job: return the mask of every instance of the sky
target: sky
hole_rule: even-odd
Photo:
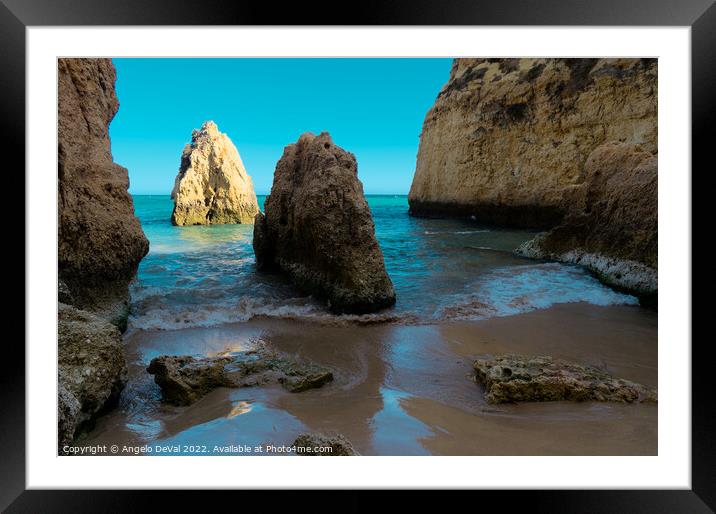
[[[276,59],[272,58],[238,59],[118,59],[113,59],[117,72],[116,88],[121,107],[110,126],[113,159],[129,170],[130,192],[134,194],[170,194],[178,170],[182,148],[190,141],[192,131],[207,120],[216,121],[220,131],[228,135],[236,146],[259,195],[269,193],[276,164],[285,146],[296,141],[302,133],[328,131],[336,144],[356,155],[359,175],[366,194],[407,194],[412,180],[423,119],[449,75],[452,59]]]

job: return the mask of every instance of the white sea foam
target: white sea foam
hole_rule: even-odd
[[[244,296],[236,303],[223,305],[181,306],[159,304],[155,307],[145,308],[139,313],[133,313],[129,320],[130,328],[137,330],[175,330],[189,328],[215,326],[225,324],[245,322],[255,318],[289,319],[306,321],[326,325],[368,324],[383,323],[403,323],[418,324],[422,322],[415,313],[405,312],[399,314],[391,310],[372,314],[356,315],[339,315],[329,312],[326,307],[310,298],[293,298],[282,301],[261,299]]]
[[[480,229],[478,230],[472,230],[450,231],[424,231],[424,235],[433,235],[452,234],[461,235],[481,233],[487,233],[491,231],[487,229]]]
[[[443,300],[442,305],[435,311],[434,319],[483,319],[491,317],[514,315],[539,309],[545,309],[560,303],[584,302],[602,306],[615,305],[638,305],[638,298],[617,292],[605,286],[581,268],[557,263],[545,263],[502,268],[494,271],[470,285],[466,293],[451,295]]]
[[[323,304],[309,297],[279,298],[260,298],[244,296],[233,302],[220,304],[187,305],[183,306],[162,302],[162,296],[145,297],[142,311],[130,317],[130,326],[135,329],[174,330],[193,327],[203,327],[248,321],[255,318],[293,319],[333,325],[386,323],[417,324],[433,323],[445,320],[476,320],[513,315],[550,307],[561,303],[584,302],[602,306],[615,305],[638,305],[636,297],[616,292],[603,285],[581,268],[557,263],[541,263],[521,266],[511,266],[493,271],[466,287],[464,291],[442,297],[435,308],[420,312],[403,310],[400,306],[378,313],[362,315],[338,315],[330,313]],[[145,305],[149,301],[156,300],[156,305]]]
[[[396,289],[397,303],[393,308],[367,315],[336,315],[329,312],[325,303],[304,295],[283,277],[256,272],[249,226],[173,227],[169,222],[173,204],[169,198],[139,198],[136,207],[153,249],[140,265],[137,279],[132,287],[132,314],[129,321],[131,328],[171,330],[245,322],[258,317],[292,319],[332,325],[385,323],[422,324],[454,319],[479,319],[516,314],[565,302],[587,302],[600,305],[637,304],[636,298],[614,292],[601,284],[581,267],[559,263],[547,264],[517,259],[511,250],[535,235],[528,232],[479,227],[463,220],[434,220],[407,217],[407,199],[369,198],[375,221],[376,234],[383,251],[386,267]]]
[[[196,305],[167,305],[159,302],[156,306],[147,306],[137,313],[130,316],[129,325],[135,329],[145,329],[173,330],[194,327],[204,327],[231,323],[244,322],[256,317],[291,318],[310,318],[324,314],[321,308],[303,299],[287,299],[283,301],[270,301],[243,296],[237,301],[232,303],[216,304],[205,303]]]

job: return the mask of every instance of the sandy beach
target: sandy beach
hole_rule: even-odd
[[[210,455],[217,446],[234,455],[239,445],[290,445],[301,432],[342,433],[361,455],[655,455],[657,451],[657,405],[649,404],[550,402],[523,404],[489,405],[484,401],[482,386],[473,381],[472,363],[476,358],[504,353],[553,356],[601,368],[618,377],[657,387],[657,313],[635,306],[597,306],[585,303],[571,303],[511,316],[497,317],[479,321],[449,322],[427,325],[377,324],[372,325],[332,324],[258,318],[244,323],[179,330],[131,330],[124,336],[129,365],[129,382],[116,409],[99,419],[94,430],[77,441],[76,445],[117,445],[121,447],[206,445]],[[163,354],[213,355],[252,347],[258,341],[282,353],[331,368],[336,379],[324,388],[293,394],[278,386],[215,390],[189,407],[175,407],[160,403],[160,390],[145,369],[151,358]]]

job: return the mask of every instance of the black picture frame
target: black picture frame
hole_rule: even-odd
[[[12,148],[19,161],[5,178],[16,191],[24,190],[24,175],[15,170],[24,169],[25,129],[25,31],[28,26],[139,25],[346,25],[349,20],[351,25],[465,25],[691,26],[692,72],[692,168],[705,173],[714,167],[708,130],[716,121],[716,102],[716,6],[713,0],[467,0],[434,1],[418,0],[349,2],[342,5],[320,2],[285,4],[220,0],[156,0],[150,3],[139,0],[0,0],[0,110],[4,146]],[[506,500],[502,506],[513,507],[523,504],[536,512],[712,512],[716,507],[716,428],[710,371],[712,367],[708,340],[695,340],[692,346],[692,490],[593,491],[477,491],[461,493],[453,498]],[[15,340],[6,340],[4,357],[14,364],[0,372],[2,407],[0,470],[0,507],[10,512],[95,512],[166,508],[168,500],[183,502],[187,493],[177,491],[160,493],[144,491],[25,491],[25,351]],[[373,500],[362,498],[342,504],[354,511]],[[412,493],[413,500],[424,502],[422,493]],[[663,344],[688,344],[688,341],[667,341]],[[696,175],[692,170],[692,192]],[[253,496],[243,491],[243,499]]]

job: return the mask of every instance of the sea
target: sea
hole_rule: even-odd
[[[280,274],[257,272],[252,246],[253,226],[248,224],[177,227],[170,222],[173,203],[169,195],[134,195],[135,211],[150,242],[149,253],[140,264],[137,276],[131,287],[132,305],[129,327],[140,330],[173,330],[247,321],[257,317],[307,320],[322,323],[385,322],[409,324],[429,324],[452,320],[477,320],[543,309],[559,303],[586,302],[598,305],[639,304],[635,297],[614,291],[603,285],[586,270],[578,266],[527,259],[515,254],[514,249],[535,235],[534,231],[498,228],[481,225],[469,219],[441,219],[417,218],[409,215],[407,195],[366,195],[387,270],[395,288],[397,300],[393,308],[369,315],[336,315],[329,312],[322,301],[300,292]],[[261,210],[266,196],[258,195]]]

